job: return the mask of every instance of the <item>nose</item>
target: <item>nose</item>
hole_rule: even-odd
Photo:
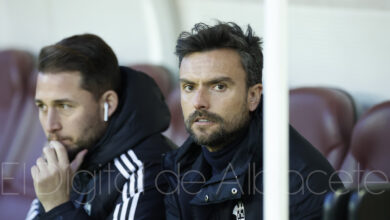
[[[209,109],[209,98],[206,90],[202,88],[199,88],[196,92],[193,98],[193,105],[195,109],[200,110],[205,110]]]
[[[45,123],[46,131],[49,133],[53,133],[62,129],[62,126],[60,122],[60,119],[56,110],[54,109],[56,108],[49,108],[47,114],[46,120]]]

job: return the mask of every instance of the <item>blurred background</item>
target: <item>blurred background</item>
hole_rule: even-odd
[[[181,117],[178,84],[178,63],[174,54],[175,42],[180,32],[184,30],[189,31],[196,22],[215,24],[216,20],[237,22],[244,29],[249,23],[259,37],[264,35],[264,5],[262,0],[66,0],[0,0],[0,142],[1,182],[0,209],[6,219],[23,219],[34,194],[29,170],[40,152],[44,138],[33,102],[36,71],[36,58],[41,48],[75,34],[90,33],[99,35],[113,48],[121,65],[134,67],[152,76],[162,89],[173,116],[170,128],[164,133],[180,146],[187,136]],[[388,181],[390,167],[384,162],[378,165],[362,157],[378,148],[378,154],[385,159],[389,156],[388,137],[370,135],[362,137],[371,115],[378,111],[389,112],[390,90],[390,0],[288,0],[288,67],[290,94],[290,122],[316,147],[327,157],[336,170],[347,170],[347,174],[356,167],[363,172],[367,170],[380,170],[383,174],[380,180]],[[371,133],[374,128],[380,131],[390,128],[390,117],[385,113],[374,120],[368,129]],[[363,181],[354,174],[342,177],[347,186]],[[380,128],[378,122],[383,122]],[[380,161],[379,156],[375,160]]]
[[[216,19],[223,21],[233,21],[243,26],[250,24],[259,36],[263,36],[264,22],[263,1],[257,0],[114,0],[109,2],[105,0],[73,0],[63,1],[41,0],[0,0],[0,49],[15,48],[27,50],[36,55],[43,46],[54,43],[70,35],[90,32],[100,36],[112,46],[122,64],[144,63],[161,64],[169,68],[173,73],[177,75],[177,62],[173,53],[176,39],[181,30],[189,30],[196,22],[214,23]],[[370,105],[389,98],[389,91],[386,85],[389,80],[390,54],[390,2],[386,0],[289,0],[288,22],[289,64],[289,79],[291,87],[306,85],[321,85],[343,87],[363,104]]]

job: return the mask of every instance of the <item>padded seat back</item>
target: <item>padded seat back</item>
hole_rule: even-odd
[[[357,123],[353,131],[351,145],[351,153],[357,161],[359,165],[359,170],[363,172],[359,179],[360,182],[383,180],[388,181],[390,180],[390,101],[388,101],[374,106],[363,115]]]
[[[171,116],[171,120],[169,128],[164,132],[164,136],[165,135],[171,139],[176,145],[181,146],[188,137],[189,135],[186,130],[181,106],[180,95],[180,88],[177,87],[172,91],[167,99],[167,103],[170,110]]]
[[[31,82],[36,76],[34,71],[33,58],[29,53],[23,51],[13,50],[7,50],[3,51],[0,51],[0,126],[0,162],[5,160],[14,140],[16,132],[22,122],[21,119],[24,114],[27,100],[35,91],[35,82]]]
[[[356,112],[354,103],[352,97],[344,91],[338,89],[317,87],[308,87],[304,88],[299,88],[290,90],[290,123],[312,144],[325,156],[336,170],[340,168],[345,157],[349,147],[352,130],[356,120]]]
[[[163,94],[165,98],[167,98],[172,90],[173,86],[173,82],[171,74],[165,67],[157,65],[143,64],[138,64],[134,65],[129,66],[134,69],[145,73],[155,80],[156,84],[158,85]]]

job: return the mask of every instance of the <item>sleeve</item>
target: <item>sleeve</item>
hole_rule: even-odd
[[[323,195],[317,195],[310,193],[305,193],[301,198],[302,200],[296,203],[291,204],[290,207],[290,218],[288,219],[297,220],[321,220],[322,218],[322,208],[324,197]]]
[[[87,220],[91,219],[86,213],[83,208],[76,208],[71,201],[65,203],[58,206],[54,208],[48,212],[45,212],[43,208],[38,199],[35,199],[32,203],[32,204],[26,218],[26,220],[45,220],[54,219],[71,220],[78,219],[83,220]]]
[[[321,220],[323,212],[323,205],[325,197],[328,192],[332,191],[333,187],[331,187],[332,180],[328,174],[323,170],[315,170],[310,172],[298,171],[294,172],[290,172],[290,219],[295,220]],[[335,188],[342,187],[340,186],[335,186]]]
[[[40,203],[38,199],[37,198],[33,200],[29,210],[26,217],[26,220],[30,220],[37,219],[36,217],[38,216],[41,211]]]
[[[164,219],[164,207],[163,198],[160,192],[155,188],[151,188],[140,192],[138,192],[131,196],[119,199],[113,212],[111,215],[110,219],[116,220],[121,219],[127,219],[132,220],[134,219],[141,220]]]
[[[133,151],[129,150],[126,155],[115,159],[114,164],[119,171],[126,180],[126,181],[123,185],[121,194],[117,200],[112,213],[110,214],[109,219],[115,219],[113,220],[124,219],[150,220],[159,219],[165,219],[165,213],[164,196],[160,189],[164,187],[165,183],[155,182],[156,175],[160,172],[160,163],[145,163],[139,159]]]

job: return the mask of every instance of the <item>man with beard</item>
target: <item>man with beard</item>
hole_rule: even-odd
[[[38,75],[35,101],[39,111],[39,119],[49,142],[43,149],[42,157],[38,158],[35,166],[30,169],[37,198],[32,204],[26,219],[159,219],[164,213],[163,195],[155,187],[164,188],[164,182],[155,182],[155,177],[161,170],[161,155],[171,149],[170,142],[161,134],[169,125],[170,115],[162,94],[153,80],[144,74],[125,67],[119,67],[117,59],[111,48],[100,37],[90,34],[83,34],[70,37],[42,49],[39,56]]]
[[[262,142],[263,125],[262,118],[262,78],[263,58],[260,39],[254,35],[249,25],[246,34],[235,23],[219,23],[213,26],[200,23],[195,25],[191,32],[184,32],[179,36],[176,47],[176,53],[179,59],[181,95],[181,104],[186,126],[190,136],[179,149],[166,155],[163,162],[164,175],[171,187],[166,192],[167,219],[262,219],[263,211],[263,202],[262,191],[263,187]],[[290,219],[321,219],[323,199],[328,191],[342,187],[341,182],[326,159],[290,126],[289,130],[290,162],[290,177],[289,181],[290,191]]]

